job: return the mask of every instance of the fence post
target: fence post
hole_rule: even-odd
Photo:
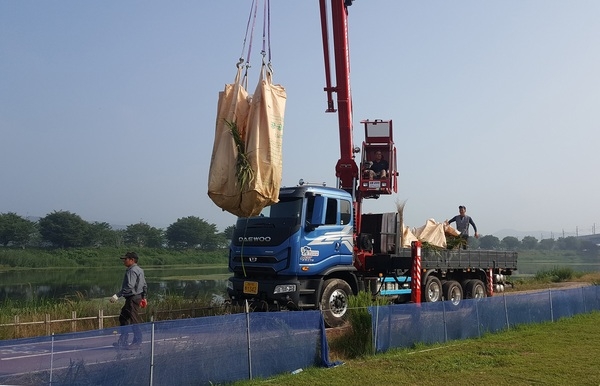
[[[76,311],[72,311],[72,317],[71,328],[71,332],[76,332],[77,330],[76,323],[77,325],[77,315]]]
[[[551,321],[554,322],[553,309],[552,292],[550,288],[549,289],[549,297],[550,305]]]
[[[251,348],[250,327],[249,306],[247,298],[245,301],[245,310],[247,326],[247,345],[248,357],[248,361],[249,379],[252,380],[252,361]]]
[[[153,316],[151,316],[151,354],[150,373],[150,377],[149,386],[153,386],[153,382],[154,362],[154,355],[155,329],[155,325]]]
[[[103,329],[103,309],[99,309],[98,314],[98,328],[99,330]]]
[[[45,314],[45,321],[46,335],[50,335],[51,333],[51,321],[50,316],[49,314]]]
[[[509,317],[507,307],[506,298],[506,294],[504,291],[503,293],[504,306],[506,321],[507,331],[510,330]]]
[[[443,317],[444,335],[444,342],[447,342],[448,340],[447,327],[446,315],[445,304],[447,302],[443,301],[442,300],[443,313]]]
[[[475,303],[476,313],[477,318],[478,332],[478,337],[481,338],[481,324],[479,312],[478,307],[478,300],[477,300],[473,303]]]
[[[14,331],[14,335],[15,339],[19,337],[19,315],[15,315],[14,318],[14,324],[15,326]]]
[[[50,366],[49,377],[49,385],[52,385],[53,379],[53,364],[54,346],[54,333],[52,333],[51,344]]]
[[[376,305],[375,308],[375,327],[373,333],[373,343],[374,351],[376,354],[377,350],[378,330],[379,310],[380,305]],[[389,308],[388,311],[388,320],[390,319],[389,314]],[[368,313],[368,309],[367,307],[367,311]]]

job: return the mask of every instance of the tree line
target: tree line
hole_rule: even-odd
[[[532,236],[525,236],[520,240],[513,236],[506,236],[501,241],[498,237],[491,235],[486,235],[477,239],[473,237],[469,237],[469,248],[476,248],[487,249],[518,250],[572,250],[593,256],[597,256],[599,251],[599,247],[591,241],[580,239],[574,236],[562,237],[555,239],[551,238],[539,240]]]
[[[36,221],[32,221],[11,212],[5,213],[0,213],[0,245],[7,247],[47,247],[64,248],[87,247],[121,247],[125,246],[138,247],[212,250],[226,247],[233,233],[234,226],[227,227],[224,232],[218,232],[216,225],[195,216],[181,217],[165,229],[153,227],[143,222],[129,225],[124,229],[114,229],[107,222],[87,222],[78,215],[67,211],[54,211]]]
[[[222,232],[218,232],[216,225],[195,216],[179,218],[165,229],[155,228],[143,222],[129,225],[124,229],[114,229],[106,222],[87,222],[78,215],[67,211],[54,211],[35,222],[22,217],[14,213],[0,213],[0,245],[19,247],[55,247],[62,248],[85,247],[100,247],[104,246],[117,247],[127,246],[138,247],[212,250],[227,247],[235,227],[230,225]],[[598,255],[599,247],[592,242],[572,236],[555,239],[550,238],[539,240],[532,236],[526,236],[521,240],[512,236],[506,236],[502,240],[492,235],[486,235],[477,239],[472,236],[469,240],[469,248],[516,250],[574,250],[594,256]]]

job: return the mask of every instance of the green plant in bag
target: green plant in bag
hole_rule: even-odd
[[[230,122],[225,119],[225,122],[229,128],[234,140],[237,149],[236,166],[236,173],[237,181],[241,192],[254,180],[254,171],[252,168],[247,156],[243,139],[236,122]]]

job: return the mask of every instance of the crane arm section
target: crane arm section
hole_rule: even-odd
[[[320,0],[321,23],[325,63],[326,85],[325,90],[328,97],[328,105],[327,112],[338,112],[338,118],[340,145],[340,158],[336,165],[336,176],[339,180],[339,188],[349,191],[354,191],[359,174],[359,170],[354,158],[352,115],[352,104],[350,82],[350,71],[348,39],[347,7],[352,4],[352,0],[330,0],[331,20],[331,29],[329,29],[326,0]],[[336,86],[331,86],[331,72],[329,38],[330,31],[333,38],[333,52]],[[335,91],[337,98],[337,111],[334,104],[332,95]]]

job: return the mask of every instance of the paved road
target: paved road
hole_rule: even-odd
[[[123,352],[116,349],[112,345],[117,339],[112,335],[99,336],[69,339],[57,339],[53,342],[35,343],[20,343],[0,347],[0,380],[9,375],[13,376],[52,369],[57,370],[68,368],[74,362],[84,361],[88,364],[98,364],[116,360],[118,355],[123,356]],[[127,351],[126,356],[133,357],[150,348],[146,341],[139,351]]]
[[[51,371],[56,372],[66,369],[78,363],[85,363],[86,367],[102,365],[111,362],[144,358],[149,358],[151,354],[150,334],[138,349],[130,350],[117,349],[112,345],[118,338],[115,330],[115,335],[101,335],[71,338],[58,338],[53,341],[18,343],[0,346],[0,385],[5,380],[11,377]],[[181,335],[174,332],[172,336],[168,337],[163,336],[155,342],[155,351],[163,351],[168,346],[175,349],[179,346],[188,346],[189,336]]]
[[[128,366],[121,366],[123,361],[133,361],[132,365],[144,374],[140,376],[148,376],[151,364],[154,364],[155,373],[163,376],[179,369],[183,362],[191,361],[190,366],[196,367],[200,358],[212,358],[207,362],[202,362],[204,367],[193,371],[203,371],[212,377],[222,373],[223,361],[231,360],[232,355],[240,359],[240,366],[246,366],[242,358],[248,351],[247,334],[245,326],[227,326],[219,324],[212,326],[197,324],[175,324],[155,331],[154,346],[151,342],[152,334],[148,325],[143,332],[144,340],[139,349],[133,350],[116,349],[112,344],[118,340],[118,333],[109,329],[54,337],[54,341],[49,337],[34,339],[0,342],[0,385],[11,383],[39,385],[41,379],[43,383],[49,383],[52,372],[54,381],[67,374],[83,371],[89,374],[113,374],[116,369],[122,369]],[[291,327],[275,319],[268,319],[269,323],[255,324],[251,340],[254,354],[262,358],[270,352],[281,348],[281,338],[286,339],[290,348],[303,346],[317,340],[319,328]],[[282,358],[283,362],[290,360]]]

